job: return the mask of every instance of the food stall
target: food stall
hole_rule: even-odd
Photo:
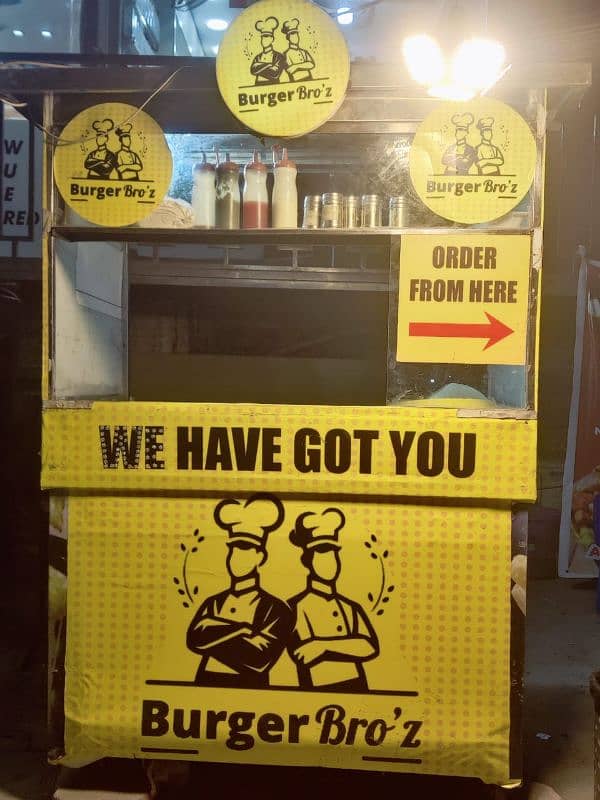
[[[50,571],[50,741],[52,762],[76,768],[106,757],[464,776],[507,786],[521,779],[520,729],[527,524],[521,505],[536,498],[536,407],[547,90],[583,89],[590,80],[587,67],[515,69],[488,97],[443,104],[407,83],[395,66],[348,62],[339,30],[323,12],[299,0],[264,0],[240,14],[215,60],[202,58],[192,65],[38,68],[20,76],[20,93],[43,118],[45,153],[44,323],[42,484],[51,494],[51,539],[67,542],[68,576]],[[301,36],[303,70],[297,80],[265,77],[264,62],[275,63],[284,38],[293,44]],[[289,189],[296,172],[295,224],[290,224]],[[249,74],[240,84],[239,63]]]

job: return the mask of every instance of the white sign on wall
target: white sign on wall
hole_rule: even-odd
[[[24,118],[16,114],[11,109],[9,118],[5,112],[0,118],[0,256],[40,257],[41,227],[41,188],[42,134]],[[16,254],[12,251],[17,242]]]

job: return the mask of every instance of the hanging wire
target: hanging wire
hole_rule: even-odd
[[[21,299],[14,290],[10,287],[16,284],[4,285],[0,284],[0,299],[5,301],[21,303]]]
[[[70,140],[56,135],[40,123],[30,118],[23,110],[19,112],[54,142],[56,147],[63,146],[81,144],[95,140],[95,135]],[[159,94],[160,94],[185,67],[183,66],[173,71],[147,98],[138,108],[116,127],[119,127],[129,123]],[[39,66],[57,68],[71,68],[70,65],[60,64],[46,64],[41,62],[27,61],[13,61],[0,65],[0,70],[16,66],[20,67]],[[8,95],[0,95],[0,102],[14,108],[23,109],[27,107],[27,103],[17,101]]]

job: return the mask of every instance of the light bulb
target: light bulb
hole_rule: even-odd
[[[462,43],[457,49],[453,57],[451,67],[452,83],[464,87],[469,87],[476,90],[481,89],[487,89],[496,83],[501,76],[506,55],[504,47],[500,43],[490,39],[478,38],[472,38]]]
[[[352,10],[348,7],[341,7],[337,9],[337,20],[340,25],[347,25],[352,24],[354,17]]]
[[[222,31],[226,30],[228,26],[228,22],[226,20],[218,18],[211,18],[206,21],[206,26],[211,30],[218,31]]]
[[[446,69],[443,53],[435,39],[427,35],[421,34],[407,37],[403,43],[403,53],[406,65],[413,79],[421,84],[429,86],[442,83]]]

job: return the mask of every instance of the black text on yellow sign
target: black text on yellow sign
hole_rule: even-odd
[[[53,169],[56,185],[67,206],[81,217],[95,224],[115,226],[129,225],[145,218],[162,202],[170,184],[172,173],[172,157],[164,135],[156,122],[147,114],[136,107],[120,103],[103,103],[89,107],[74,117],[64,129],[54,156]]]
[[[477,234],[456,235],[407,235],[402,242],[399,287],[396,359],[400,362],[487,364],[525,364],[528,321],[531,241],[527,235]]]
[[[335,21],[316,4],[305,0],[261,0],[252,5],[236,18],[224,37],[219,49],[216,65],[217,81],[222,98],[230,110],[243,124],[263,134],[275,136],[300,136],[318,128],[334,114],[344,100],[350,69],[348,49],[343,35]]]
[[[391,463],[393,474],[400,476],[412,474],[433,478],[444,474],[457,478],[469,478],[475,473],[476,465],[477,437],[475,433],[404,430],[349,429],[333,428],[323,432],[311,427],[299,427],[290,438],[285,437],[281,428],[271,427],[177,426],[175,453],[167,453],[165,446],[166,429],[162,426],[119,426],[99,425],[99,442],[103,468],[164,470],[168,459],[176,462],[176,469],[210,472],[282,472],[289,463],[297,474],[375,474],[379,451],[383,451],[385,461]],[[142,448],[146,456],[142,460]]]
[[[527,122],[512,107],[486,96],[466,103],[443,103],[428,115],[419,126],[413,141],[409,156],[410,174],[414,189],[424,203],[437,214],[447,219],[469,224],[491,221],[505,216],[523,200],[531,187],[535,172],[537,151],[534,137]]]

